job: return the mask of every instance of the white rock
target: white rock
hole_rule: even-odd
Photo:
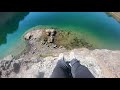
[[[43,31],[44,30],[34,30],[29,32],[23,37],[27,40],[31,39],[30,38],[34,39],[38,39],[41,38]]]
[[[32,38],[32,34],[30,33],[28,33],[24,36],[25,40],[29,40],[30,38],[31,36]]]
[[[14,57],[11,55],[9,55],[5,57],[4,56],[3,60],[12,60]]]
[[[96,78],[114,78],[112,77],[116,78],[120,77],[120,51],[104,50],[105,49],[99,50],[100,49],[94,50],[89,50],[84,48],[82,49],[76,49],[72,50],[76,54],[74,54],[77,60],[79,60],[81,64],[87,67]],[[58,60],[58,56],[56,57],[51,56],[47,57],[43,59],[38,62],[34,63],[32,63],[30,68],[27,71],[22,65],[20,71],[16,76],[16,77],[27,78],[39,78],[37,77],[41,78],[42,77],[49,78],[52,73],[54,68],[56,65]],[[69,55],[71,51],[67,51],[69,52],[63,52],[65,59],[67,60],[69,59]],[[13,59],[11,58],[13,57],[9,56],[5,59],[8,60]],[[31,57],[32,60],[37,59],[33,57],[32,59]],[[26,64],[28,64],[27,62]],[[59,56],[59,53],[58,54]]]

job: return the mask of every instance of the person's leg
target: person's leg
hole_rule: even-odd
[[[80,63],[76,58],[73,51],[72,53],[71,51],[70,56],[70,61],[71,59],[70,63],[72,76],[74,78],[94,78],[94,77],[87,67],[84,66],[80,64]]]
[[[76,59],[74,59],[70,62],[71,66],[71,71],[73,78],[95,78],[89,70],[88,68],[80,64],[80,62]]]
[[[54,69],[50,78],[72,78],[70,66],[65,62],[63,55],[60,55],[59,57],[59,61],[57,63],[56,67]]]
[[[66,66],[66,62],[63,60],[59,60],[56,66],[53,71],[52,76],[51,74],[51,78],[71,78],[71,70]]]

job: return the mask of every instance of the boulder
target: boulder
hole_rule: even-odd
[[[25,40],[30,40],[32,36],[32,34],[31,33],[27,33],[24,37]]]
[[[44,30],[36,30],[32,32],[33,38],[33,39],[37,39],[41,38],[43,31]]]
[[[48,36],[55,36],[56,32],[55,29],[46,29],[45,31]]]
[[[49,43],[53,43],[54,42],[54,38],[55,37],[51,36],[49,37],[47,42]]]
[[[53,48],[57,48],[57,45],[54,45]]]
[[[37,39],[41,38],[43,31],[44,30],[34,30],[29,32],[24,36],[25,41],[26,40],[35,39]]]

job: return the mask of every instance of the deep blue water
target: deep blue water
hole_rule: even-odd
[[[86,37],[84,38],[88,38],[91,43],[98,45],[98,48],[115,49],[120,49],[120,23],[119,23],[114,19],[111,17],[110,17],[103,12],[30,12],[25,18],[19,21],[18,22],[18,26],[16,30],[12,33],[7,34],[6,39],[7,39],[6,43],[0,45],[0,57],[2,57],[7,54],[10,54],[14,52],[21,51],[24,46],[22,42],[21,37],[27,30],[35,26],[39,25],[56,26],[56,27],[65,29],[66,28],[70,29],[74,31],[77,31],[81,33]],[[10,31],[14,25],[10,27],[9,28]],[[3,28],[1,29],[4,29],[4,26]],[[23,47],[21,46],[22,44],[23,46]],[[18,18],[17,16],[16,18]],[[6,28],[6,25],[5,27]],[[15,50],[17,51],[14,51]]]

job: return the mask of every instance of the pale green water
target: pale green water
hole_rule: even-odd
[[[0,57],[2,57],[7,54],[11,54],[11,53],[16,52],[21,50],[22,52],[23,47],[25,47],[22,40],[21,41],[21,36],[29,29],[33,27],[38,25],[47,26],[54,26],[58,28],[60,28],[66,30],[71,30],[79,32],[77,33],[82,33],[83,36],[93,44],[96,45],[96,48],[116,49],[120,49],[120,25],[116,20],[111,17],[108,17],[105,13],[101,12],[30,12],[23,20],[19,21],[19,23],[18,27],[16,31],[12,33],[7,35],[7,41],[6,43],[1,45],[0,48]],[[13,49],[13,45],[14,47],[18,46],[19,44],[19,49],[18,47]],[[11,28],[8,29],[11,30]],[[14,51],[15,50],[17,51]],[[9,50],[9,53],[8,52]]]

